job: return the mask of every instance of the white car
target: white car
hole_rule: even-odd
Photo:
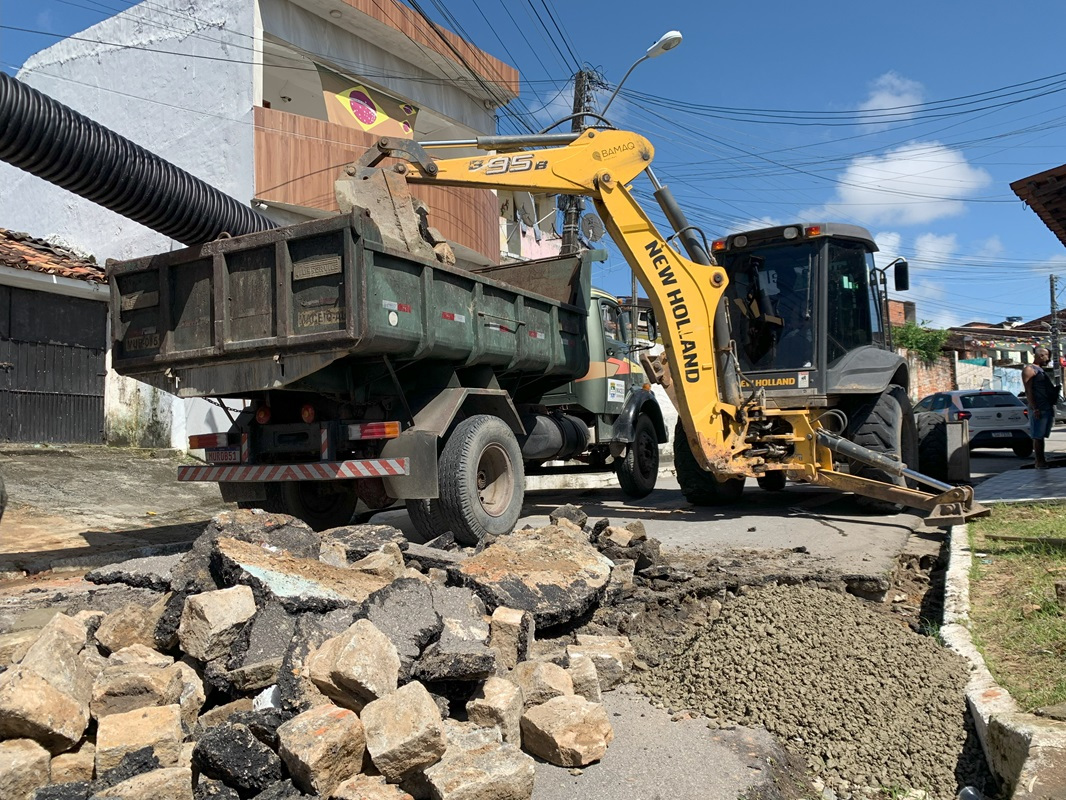
[[[939,392],[924,398],[915,406],[915,412],[932,412],[940,414],[950,421],[968,420],[970,448],[1011,448],[1018,457],[1027,457],[1032,454],[1033,448],[1029,425],[1028,410],[1025,403],[1010,392],[990,390],[958,390],[946,392]]]

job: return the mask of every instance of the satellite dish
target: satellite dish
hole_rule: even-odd
[[[594,242],[600,240],[603,236],[605,232],[605,228],[601,219],[596,214],[587,214],[580,220],[580,230],[584,237],[590,241]]]
[[[528,227],[533,227],[536,223],[537,219],[534,201],[531,193],[527,192],[515,192],[516,211],[518,219]]]

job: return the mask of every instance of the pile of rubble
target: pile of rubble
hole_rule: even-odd
[[[622,530],[603,521],[590,528],[580,510],[564,506],[545,528],[521,531],[463,552],[446,536],[425,545],[411,544],[389,526],[354,526],[317,533],[290,517],[245,510],[220,514],[187,553],[112,565],[87,576],[98,583],[120,582],[158,592],[154,604],[131,603],[116,610],[57,614],[39,632],[0,636],[0,797],[11,800],[259,798],[273,800],[311,796],[341,800],[392,798],[519,800],[533,794],[534,758],[575,769],[601,759],[614,736],[600,694],[620,683],[633,666],[633,651],[626,637],[573,632],[603,602],[632,591],[634,571],[658,567],[657,543],[647,540],[638,522]]]

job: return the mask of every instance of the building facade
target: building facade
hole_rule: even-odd
[[[383,135],[420,140],[469,139],[496,132],[496,111],[519,94],[519,75],[514,68],[430,23],[397,0],[152,0],[133,7],[29,58],[17,77],[229,194],[286,224],[337,213],[332,182]],[[69,243],[103,261],[130,258],[181,247],[175,241],[0,162],[0,225]],[[458,257],[473,265],[499,263],[502,255],[552,255],[554,198],[498,196],[488,191],[419,186],[412,191],[430,207],[431,223],[454,243]],[[116,430],[143,430],[147,445],[185,447],[187,433],[229,426],[220,409],[202,401],[179,401],[112,374],[108,376],[109,425]],[[169,426],[151,425],[160,416],[170,418]]]

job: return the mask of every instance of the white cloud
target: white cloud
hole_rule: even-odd
[[[900,256],[900,247],[902,240],[901,235],[897,232],[890,232],[886,231],[875,234],[874,239],[880,250],[874,254],[876,266],[883,269],[889,263],[896,258]]]
[[[849,218],[864,224],[918,225],[963,213],[965,199],[991,183],[991,176],[984,170],[970,165],[961,151],[931,141],[910,143],[877,156],[864,156],[853,159],[838,180],[836,195],[822,207],[805,211],[807,218]]]
[[[975,253],[984,258],[989,258],[999,256],[1004,254],[1005,248],[998,236],[992,236],[987,239],[977,242],[975,249]]]
[[[957,250],[957,237],[953,234],[941,235],[926,233],[916,237],[914,248],[915,254],[911,271],[911,287],[906,299],[916,302],[916,309],[919,320],[928,320],[933,326],[944,328],[960,325],[968,321],[949,308],[952,304],[952,295],[947,291],[943,277],[936,274]],[[962,312],[971,316],[974,312]]]
[[[957,238],[955,234],[941,235],[927,233],[918,236],[915,242],[915,261],[921,263],[923,268],[934,269],[944,265],[943,262],[948,260],[957,251]]]
[[[55,26],[51,9],[45,9],[37,14],[35,18],[35,25],[38,30],[50,32],[54,32]]]
[[[937,275],[937,270],[957,252],[957,238],[955,234],[939,235],[925,232],[915,239],[913,248],[914,256],[908,259],[910,263],[910,289],[904,293],[889,292],[895,299],[914,302],[916,307],[916,317],[919,323],[925,322],[934,327],[945,328],[960,325],[968,321],[950,309],[953,297],[948,291],[942,276]],[[902,235],[892,232],[884,232],[875,237],[880,249],[875,257],[878,267],[884,267],[893,259],[901,255]],[[889,286],[891,290],[892,280],[890,275]]]
[[[573,113],[573,82],[555,92],[552,96],[544,97],[536,97],[528,101],[526,105],[536,109],[532,115],[535,124],[541,128],[547,127],[557,120],[564,118]],[[552,132],[565,132],[571,130],[568,122],[561,125]],[[590,124],[594,121],[589,119]]]
[[[871,82],[869,96],[859,107],[870,119],[870,125],[901,121],[914,115],[914,110],[901,108],[923,103],[924,88],[920,83],[906,78],[893,71],[889,71]]]

